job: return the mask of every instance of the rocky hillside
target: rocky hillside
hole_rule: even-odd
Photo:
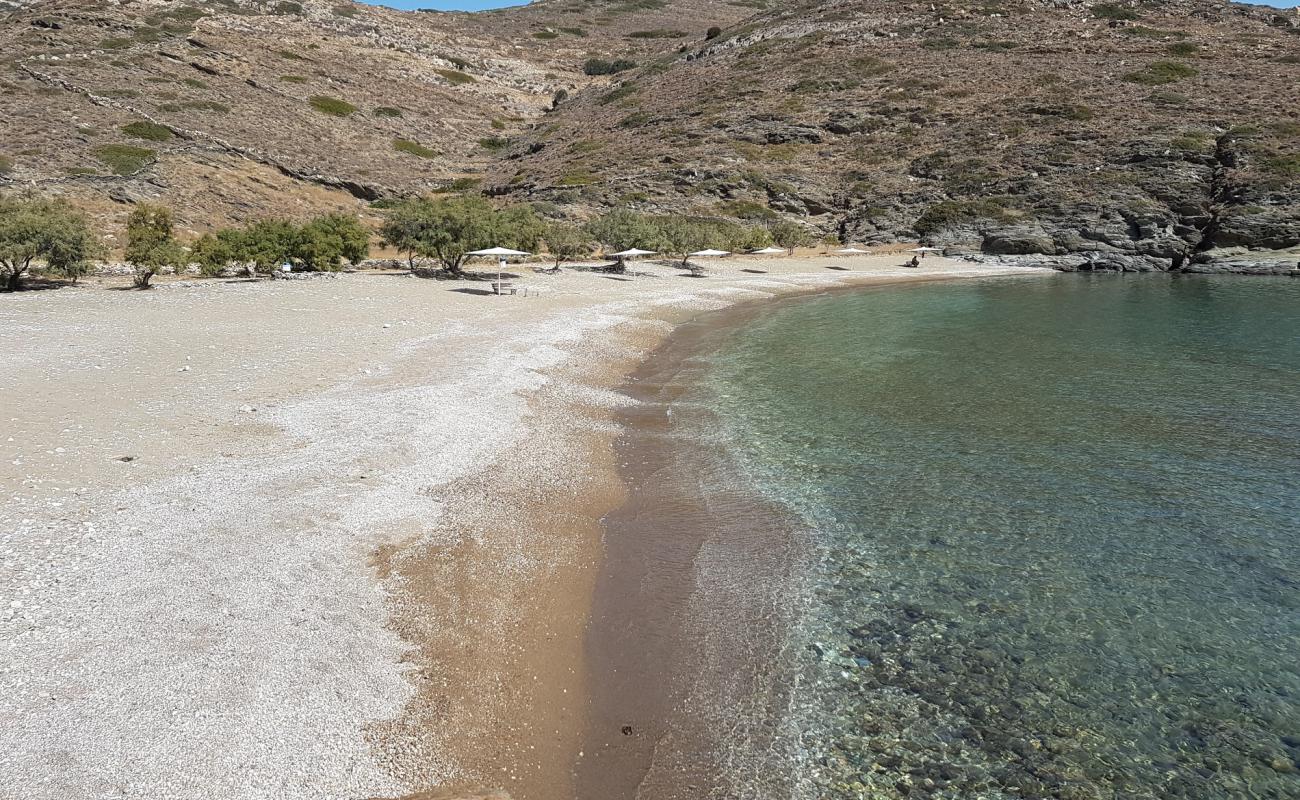
[[[0,90],[6,111],[0,118],[0,172],[4,181],[71,195],[108,215],[136,199],[162,200],[176,207],[185,222],[198,229],[254,215],[316,211],[384,197],[475,186],[506,145],[551,108],[557,93],[578,93],[593,80],[582,72],[585,59],[609,54],[641,61],[688,34],[666,29],[670,21],[700,39],[709,25],[732,22],[754,10],[709,0],[674,6],[662,0],[547,0],[526,8],[483,14],[401,12],[339,0],[252,2],[245,0],[129,0],[105,3],[86,0],[37,0],[0,15]]]
[[[580,206],[629,203],[763,219],[777,213],[807,219],[849,242],[916,239],[996,253],[1084,253],[1064,263],[1142,269],[1187,267],[1211,248],[1227,258],[1238,245],[1283,249],[1300,244],[1300,18],[1294,13],[1218,2],[1044,3],[1022,0],[951,3],[835,0],[784,4],[685,52],[669,53],[610,87],[569,102],[511,148],[497,168],[494,181],[518,198],[546,198]]]
[[[525,7],[481,14],[399,12],[334,0],[128,0],[37,0],[2,15],[0,180],[68,194],[110,217],[141,197],[170,202],[195,230],[249,216],[306,212],[431,191],[483,191],[579,219],[610,205],[764,220],[783,215],[855,242],[916,240],[993,253],[1059,255],[1065,267],[1165,269],[1259,261],[1239,248],[1300,247],[1300,15],[1213,0],[898,2],[879,0],[541,0]]]

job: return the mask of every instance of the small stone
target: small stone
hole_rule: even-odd
[[[185,372],[190,371],[191,367],[187,365],[182,367],[177,370],[179,372]]]
[[[252,413],[256,411],[256,409],[250,405],[245,404],[240,406],[238,410],[242,413]]]

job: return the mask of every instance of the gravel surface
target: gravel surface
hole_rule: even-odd
[[[668,272],[623,283],[579,272],[528,281],[547,291],[529,297],[497,298],[457,293],[455,286],[394,275],[348,275],[338,280],[264,283],[174,282],[150,292],[115,292],[94,286],[0,297],[0,336],[19,343],[0,365],[0,407],[6,423],[0,463],[0,797],[60,800],[87,798],[360,798],[409,791],[393,777],[367,730],[399,715],[412,696],[410,649],[389,627],[386,585],[372,566],[375,549],[425,535],[442,511],[436,489],[497,460],[530,429],[529,395],[548,382],[547,370],[582,359],[589,336],[660,310],[705,310],[772,293],[857,279],[862,273],[810,273],[807,262],[787,264],[788,275],[741,275],[739,263],[705,280],[685,281]],[[424,775],[435,780],[459,777],[447,753],[420,753]],[[572,402],[597,406],[619,403],[622,396],[591,386],[574,386]],[[974,275],[997,274],[995,267],[961,268],[936,260],[931,270]]]

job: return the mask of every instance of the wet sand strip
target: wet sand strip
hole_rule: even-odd
[[[580,800],[615,800],[638,797],[662,799],[737,796],[742,787],[762,786],[768,796],[786,796],[798,745],[786,713],[799,668],[789,641],[811,555],[809,544],[789,513],[749,491],[718,441],[701,434],[718,428],[708,409],[683,400],[703,368],[698,356],[715,348],[750,317],[772,307],[747,305],[704,315],[680,327],[630,378],[622,390],[639,402],[618,414],[623,431],[614,448],[628,501],[605,519],[605,558],[596,585],[586,643],[589,707],[583,752],[577,764],[576,783]]]

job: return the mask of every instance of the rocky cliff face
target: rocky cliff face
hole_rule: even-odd
[[[330,0],[135,0],[97,4],[81,0],[10,1],[0,29],[1,65],[0,181],[68,194],[110,218],[144,197],[172,203],[195,230],[250,216],[303,213],[428,191],[483,191],[506,200],[539,202],[547,213],[580,219],[611,205],[763,220],[787,216],[848,241],[924,240],[971,253],[1044,256],[1077,269],[1264,269],[1273,263],[1252,250],[1300,247],[1300,16],[1293,12],[1204,0],[905,2],[830,0],[770,4],[760,0],[553,0],[490,14],[406,13]],[[592,57],[620,64],[591,76],[582,67]]]

